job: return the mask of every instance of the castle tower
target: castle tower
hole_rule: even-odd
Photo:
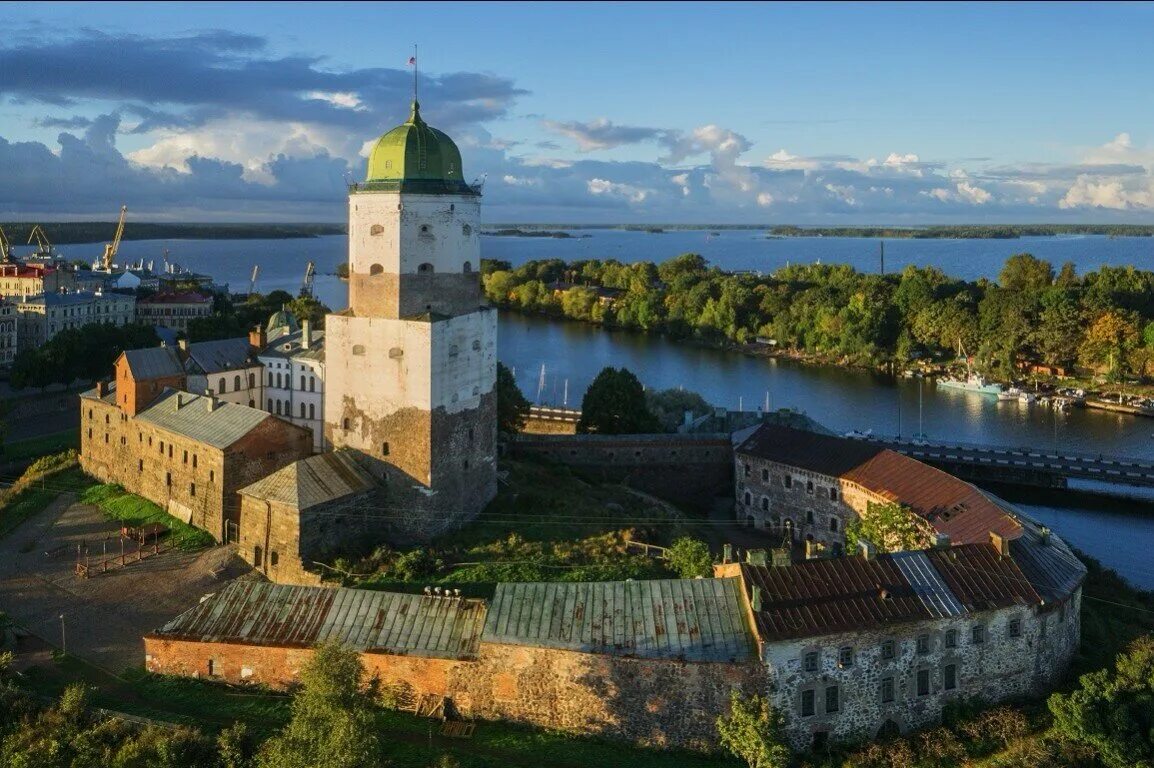
[[[328,446],[351,448],[367,456],[388,484],[387,519],[402,536],[426,537],[473,518],[496,494],[496,311],[483,305],[480,277],[479,212],[480,192],[464,182],[459,149],[447,135],[425,124],[415,100],[408,121],[380,137],[370,154],[366,182],[349,186],[349,309],[326,318],[325,438]]]

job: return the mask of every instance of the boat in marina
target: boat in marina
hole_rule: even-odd
[[[998,395],[1003,392],[1002,386],[995,382],[988,382],[982,375],[972,373],[964,379],[949,377],[937,379],[937,386],[941,388],[957,389],[984,395]]]

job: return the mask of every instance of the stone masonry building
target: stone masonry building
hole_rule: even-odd
[[[1010,541],[1022,535],[1022,524],[995,499],[974,486],[934,467],[875,444],[765,423],[734,449],[736,518],[770,533],[773,540],[789,543],[816,542],[821,550],[837,552],[844,548],[846,526],[855,519],[869,514],[869,505],[897,503],[910,512],[912,522],[920,531],[919,545],[925,548],[944,541],[956,544],[988,542],[991,531]],[[875,542],[885,550],[885,542]]]
[[[348,448],[366,457],[371,471],[388,482],[389,529],[401,538],[425,538],[471,519],[496,495],[496,311],[484,305],[480,277],[480,192],[464,181],[460,152],[448,135],[426,125],[415,101],[408,121],[379,138],[369,156],[367,181],[349,186],[349,309],[326,317],[325,445]]]
[[[103,482],[113,482],[160,505],[173,516],[211,533],[220,542],[236,541],[239,535],[240,489],[311,453],[312,441],[309,432],[247,406],[182,391],[185,372],[177,351],[169,347],[124,352],[116,363],[116,379],[111,385],[103,383],[81,395],[81,468]]]

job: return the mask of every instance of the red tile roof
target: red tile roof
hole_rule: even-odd
[[[937,531],[949,535],[952,544],[986,544],[991,530],[1009,540],[1021,536],[1022,526],[1014,517],[974,486],[940,470],[889,449],[855,440],[835,437],[766,423],[737,448],[737,455],[748,454],[780,463],[844,479],[887,499],[901,503],[932,524]]]
[[[1000,556],[993,546],[973,544],[929,551],[926,555],[951,591],[968,611],[978,611],[1024,604],[1040,604],[1043,600],[1011,556]]]

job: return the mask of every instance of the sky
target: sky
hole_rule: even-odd
[[[422,115],[460,145],[466,178],[484,179],[483,217],[491,223],[729,223],[827,225],[1031,222],[1154,222],[1154,101],[1147,92],[1154,70],[1149,41],[1154,5],[1147,3],[396,3],[0,3],[7,33],[0,41],[0,220],[112,219],[125,203],[135,219],[164,221],[344,221],[347,182],[364,179],[367,146],[409,115],[414,70],[406,63],[417,47]]]

